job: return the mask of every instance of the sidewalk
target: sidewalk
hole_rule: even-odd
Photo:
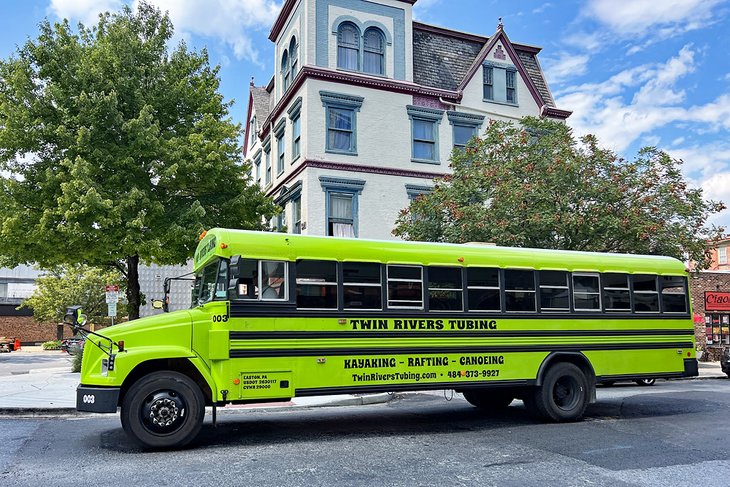
[[[42,415],[75,414],[76,388],[79,384],[80,374],[70,372],[70,366],[32,369],[26,372],[0,377],[0,415]],[[363,405],[387,402],[392,399],[392,395],[385,393],[359,396],[349,395],[298,397],[286,402],[245,405],[230,405],[217,410],[224,413],[257,408],[317,407]],[[699,362],[699,377],[689,380],[728,378],[721,370],[719,362]],[[31,353],[36,350],[22,350],[14,353]]]
[[[37,368],[0,377],[0,416],[7,415],[39,416],[48,415],[76,414],[76,389],[80,381],[80,374],[70,372],[70,366]],[[387,393],[380,394],[298,397],[286,402],[278,402],[244,405],[231,405],[217,409],[219,413],[229,413],[256,408],[327,407],[376,404],[390,401],[393,396]],[[42,351],[41,347],[24,347],[19,351],[10,353],[19,354],[51,355],[59,352]]]

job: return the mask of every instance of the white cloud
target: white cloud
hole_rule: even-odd
[[[586,73],[589,59],[589,55],[572,55],[562,51],[557,59],[551,58],[547,58],[542,61],[545,67],[545,73],[548,83],[553,84],[558,84],[573,77],[577,77]]]
[[[70,22],[79,21],[87,26],[92,26],[96,24],[98,20],[98,15],[106,11],[116,11],[120,9],[123,4],[122,0],[51,0],[48,10],[60,19],[69,19]]]
[[[269,29],[273,24],[281,8],[281,3],[271,0],[210,0],[206,1],[192,0],[147,0],[165,12],[168,12],[178,34],[192,33],[196,35],[220,40],[231,47],[236,58],[241,59],[248,59],[260,65],[258,50],[254,46],[247,30]],[[135,5],[139,0],[135,0]]]
[[[640,138],[649,136],[654,130],[669,124],[684,122],[698,122],[715,127],[719,125],[730,127],[730,95],[724,95],[707,104],[688,108],[681,105],[685,100],[685,91],[676,87],[687,74],[695,70],[695,51],[691,45],[686,45],[673,57],[664,63],[636,66],[617,73],[604,82],[585,84],[561,90],[557,97],[558,106],[569,107],[574,113],[567,121],[579,134],[595,133],[604,144],[620,152]]]
[[[553,3],[547,2],[532,10],[532,14],[537,14],[541,13],[550,8],[554,7]]]
[[[665,37],[704,27],[709,22],[713,20],[714,8],[724,0],[635,0],[627,1],[605,0],[590,0],[583,11],[583,15],[592,18],[605,25],[613,31],[623,35]]]

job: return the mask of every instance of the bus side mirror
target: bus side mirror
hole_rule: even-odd
[[[228,299],[236,299],[238,296],[238,283],[240,275],[240,271],[241,255],[234,255],[230,258],[229,267],[229,272],[228,295]]]
[[[86,322],[86,316],[82,312],[82,306],[68,306],[65,312],[63,321],[67,324],[73,328],[83,327]]]

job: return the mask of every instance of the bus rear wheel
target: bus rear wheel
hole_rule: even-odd
[[[121,410],[121,421],[123,429],[135,442],[150,448],[179,448],[185,446],[196,437],[202,426],[205,410],[205,402],[202,391],[194,381],[181,373],[170,371],[159,371],[145,376],[132,385],[123,400]]]
[[[525,405],[532,413],[545,419],[557,422],[565,422],[581,420],[589,401],[588,385],[585,375],[574,363],[557,363],[549,369],[545,375],[541,385],[534,388],[524,399]]]
[[[494,389],[490,389],[486,390],[482,389],[473,389],[471,390],[464,390],[463,395],[467,402],[478,408],[492,411],[496,411],[506,409],[512,402],[515,397],[513,391]]]

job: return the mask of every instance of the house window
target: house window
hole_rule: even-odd
[[[414,118],[412,122],[413,140],[413,159],[433,161],[437,159],[436,148],[436,133],[435,129],[436,123],[432,121]]]
[[[356,155],[356,114],[362,105],[364,99],[363,97],[332,92],[320,91],[320,96],[326,111],[326,151],[339,153]]]
[[[256,183],[260,185],[261,181],[261,161],[260,150],[259,153],[254,160],[255,174],[255,179]]]
[[[249,143],[252,147],[256,140],[256,118],[257,117],[253,116],[250,122],[249,131],[250,136],[249,137]]]
[[[292,233],[297,234],[301,234],[301,197],[298,197],[292,200],[292,223],[293,221]]]
[[[454,148],[464,149],[467,143],[476,133],[476,128],[473,126],[469,126],[457,124],[453,124],[453,144]]]
[[[494,100],[494,68],[490,66],[484,66],[483,71],[483,98],[486,100]]]
[[[298,66],[298,46],[295,37],[292,37],[289,47],[290,67],[290,82],[294,82],[293,81],[297,74]]]
[[[412,160],[416,162],[438,163],[439,159],[438,140],[438,126],[442,118],[443,114],[442,110],[411,106],[409,105],[406,109],[411,120],[412,136]]]
[[[277,136],[277,175],[281,175],[284,170],[285,146],[284,131],[282,130]]]
[[[271,182],[271,165],[270,154],[269,150],[264,152],[265,166],[265,185],[267,186],[272,183]]]
[[[358,231],[358,196],[362,191],[365,181],[361,180],[339,178],[326,176],[320,176],[320,184],[325,192],[326,202],[326,215],[327,235],[341,237],[357,237]]]
[[[355,71],[359,70],[360,30],[353,24],[349,22],[344,22],[339,27],[337,36],[338,44],[337,64],[338,68]]]
[[[285,210],[286,209],[282,208],[280,213],[275,217],[275,224],[274,226],[277,232],[283,232],[286,226],[286,217]]]
[[[506,102],[515,104],[517,103],[516,94],[516,71],[509,69],[506,72]]]
[[[718,264],[726,264],[728,263],[727,256],[727,247],[722,246],[724,247],[718,247]]]
[[[298,113],[292,120],[292,161],[300,156],[301,131],[300,126],[300,116]]]
[[[355,214],[354,207],[354,195],[350,194],[330,193],[329,198],[328,231],[328,236],[345,237],[354,237],[354,218]]]
[[[285,50],[282,56],[281,66],[282,84],[283,87],[282,92],[286,91],[289,86],[289,74],[290,76],[289,67],[288,52],[289,51]]]
[[[370,74],[383,75],[385,74],[384,66],[385,40],[383,33],[379,29],[370,27],[366,30],[364,36],[363,71]]]

